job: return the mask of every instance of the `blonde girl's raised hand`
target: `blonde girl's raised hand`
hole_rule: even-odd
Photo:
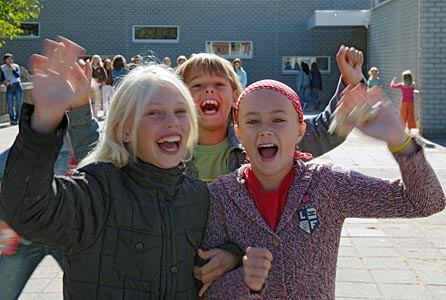
[[[91,76],[91,68],[89,63],[85,63],[78,58],[86,52],[83,48],[75,43],[63,37],[58,37],[57,41],[47,40],[44,41],[44,55],[33,54],[30,61],[30,67],[33,73],[33,78],[34,86],[32,94],[35,107],[31,120],[31,128],[36,131],[43,133],[47,133],[56,129],[64,115],[65,111],[81,107],[89,103],[89,99]]]

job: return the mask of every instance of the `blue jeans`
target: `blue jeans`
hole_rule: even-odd
[[[20,82],[18,82],[11,84],[7,89],[7,94],[8,110],[11,123],[12,122],[17,122],[19,121],[20,113],[23,101],[23,91],[22,86]],[[14,98],[15,96],[16,106],[17,110],[15,110],[14,103]]]
[[[310,100],[311,91],[309,86],[303,86],[299,94],[300,99],[301,103],[302,106],[307,105],[309,100]]]
[[[25,244],[19,244],[16,253],[10,256],[0,255],[0,295],[2,300],[17,300],[28,280],[38,265],[46,255],[52,255],[61,267],[62,269],[63,260],[63,256],[61,252],[51,247],[37,244],[23,245]]]
[[[312,100],[314,104],[315,105],[319,105],[320,101],[319,97],[320,91],[318,88],[312,88],[311,91]]]

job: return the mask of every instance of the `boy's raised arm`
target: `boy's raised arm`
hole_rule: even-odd
[[[326,108],[322,112],[315,116],[309,118],[305,118],[305,122],[307,126],[307,130],[305,136],[298,145],[300,151],[311,153],[314,158],[320,156],[342,144],[345,140],[345,137],[330,133],[329,130],[331,119],[340,99],[342,93],[347,85],[353,86],[365,80],[362,73],[363,53],[353,47],[347,47],[342,45],[337,53],[336,58],[341,75],[336,91]]]
[[[68,111],[67,114],[69,121],[68,131],[70,138],[74,156],[77,161],[81,161],[97,144],[100,134],[100,130],[98,122],[92,115],[91,107],[90,102],[82,107]]]

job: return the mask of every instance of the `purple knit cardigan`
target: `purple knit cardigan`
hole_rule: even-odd
[[[244,250],[247,246],[268,248],[274,256],[265,287],[258,293],[251,293],[244,283],[242,267],[229,272],[211,286],[204,299],[335,299],[335,285],[337,257],[342,227],[345,217],[364,218],[405,218],[426,217],[444,209],[446,200],[439,181],[420,148],[417,152],[409,156],[394,154],[401,170],[402,180],[388,180],[366,176],[357,172],[320,164],[305,164],[299,161],[295,167],[295,178],[289,190],[286,206],[276,231],[272,231],[260,215],[242,177],[245,166],[227,175],[218,178],[210,184],[211,204],[208,221],[208,226],[204,243],[205,248],[214,247],[225,242],[234,242]]]

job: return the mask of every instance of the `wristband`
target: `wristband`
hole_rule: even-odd
[[[396,146],[390,147],[392,146],[388,146],[388,148],[392,154],[396,153],[402,150],[407,147],[412,140],[412,138],[410,135],[403,144]]]

